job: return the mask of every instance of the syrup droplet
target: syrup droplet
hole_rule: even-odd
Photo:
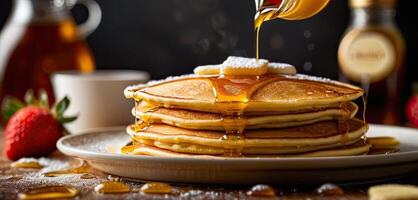
[[[315,191],[319,194],[324,195],[343,195],[344,193],[343,189],[342,189],[337,185],[331,183],[327,183],[322,185]]]
[[[96,177],[92,174],[88,173],[84,173],[80,175],[80,178],[83,179],[91,179]]]
[[[44,167],[44,166],[41,165],[38,161],[34,160],[24,160],[20,161],[21,160],[14,162],[9,165],[13,168],[25,168],[40,169]]]
[[[123,193],[127,193],[132,191],[130,187],[127,185],[121,182],[115,181],[106,181],[108,182],[104,182],[96,186],[94,189],[97,193],[102,194]]]
[[[259,184],[252,187],[248,192],[247,190],[247,195],[252,196],[269,197],[271,197],[276,196],[276,192],[274,188],[268,185],[263,184]]]
[[[56,177],[64,175],[73,174],[78,174],[89,173],[91,170],[90,166],[85,162],[83,161],[81,165],[77,167],[63,170],[48,172],[43,174],[44,176],[49,177]]]
[[[68,186],[48,186],[46,187],[36,188],[24,193],[19,193],[18,195],[19,199],[25,200],[40,199],[57,199],[72,198],[76,196],[77,196],[78,192],[75,188]]]
[[[140,191],[144,193],[155,194],[169,194],[172,192],[172,188],[169,184],[157,182],[151,182],[144,184],[140,189]]]

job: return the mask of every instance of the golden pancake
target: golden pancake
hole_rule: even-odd
[[[133,115],[140,119],[145,121],[148,123],[162,123],[188,129],[211,130],[225,130],[224,128],[221,114],[187,110],[183,109],[175,109],[155,106],[145,101],[141,101],[133,111]],[[246,129],[280,128],[310,124],[321,121],[336,119],[348,119],[353,118],[358,109],[357,105],[351,102],[345,103],[340,107],[334,108],[327,108],[320,110],[314,110],[312,111],[306,110],[300,113],[288,113],[290,114],[283,113],[272,115],[260,115],[260,113],[245,113],[246,117],[245,118]]]
[[[125,91],[125,97],[132,98],[137,101],[144,100],[158,104],[166,107],[220,113],[219,107],[215,104],[217,95],[214,89],[214,84],[221,80],[226,83],[221,84],[222,88],[217,89],[232,96],[245,94],[249,97],[247,102],[245,112],[276,111],[285,111],[298,109],[325,108],[338,106],[342,102],[346,102],[351,101],[363,95],[363,90],[357,87],[326,79],[297,74],[298,75],[278,75],[248,76],[226,77],[192,75],[172,78],[165,80],[156,82],[152,82],[146,85],[140,85],[128,87]],[[242,85],[245,85],[245,92],[242,91]]]
[[[331,144],[311,146],[307,146],[271,147],[247,147],[240,149],[240,153],[247,155],[259,155],[282,154],[294,154],[314,151],[317,150],[339,147],[352,144],[356,142],[361,138],[358,138],[351,141],[348,141]],[[151,145],[159,148],[175,152],[181,153],[196,154],[217,155],[221,155],[225,153],[225,149],[223,148],[194,144],[188,144],[184,143],[178,144],[166,143],[155,141],[151,144],[147,142],[147,145]]]
[[[346,130],[340,130],[342,125],[338,125],[338,121],[325,121],[303,126],[278,129],[267,129],[245,130],[243,139],[237,140],[223,140],[220,138],[224,137],[224,132],[197,130],[190,130],[162,124],[152,124],[143,130],[135,130],[134,126],[127,127],[127,131],[135,141],[148,140],[154,141],[166,144],[193,144],[221,148],[239,147],[243,148],[254,147],[261,147],[265,148],[274,147],[278,148],[289,147],[302,147],[309,146],[330,145],[340,143],[345,143],[356,140],[364,135],[368,128],[367,124],[363,124],[360,120],[350,120],[343,126],[349,128]]]
[[[356,111],[357,113],[358,107],[355,103],[351,102],[340,102],[342,103],[335,104],[335,106],[330,105],[326,107],[321,106],[308,108],[298,108],[290,110],[276,111],[273,110],[269,111],[247,111],[243,114],[246,116],[257,116],[276,115],[299,114],[306,113],[323,111],[329,109],[334,109],[343,110],[351,112]],[[191,111],[191,113],[200,113],[192,116],[194,117],[201,118],[198,116],[204,115],[203,120],[209,116],[213,116],[214,119],[221,115],[221,113],[206,112],[200,111],[190,110],[170,107],[170,106],[159,105],[158,103],[154,103],[143,100],[139,101],[132,110],[132,115],[137,116],[134,112],[152,112],[159,109],[172,110],[182,110]]]
[[[253,156],[260,157],[318,157],[341,156],[348,156],[366,154],[369,150],[371,146],[363,141],[364,140],[360,140],[352,144],[341,147],[332,148],[328,149],[312,151],[311,152],[294,154],[270,154],[264,155],[260,154],[254,155],[242,155],[245,157],[255,157]],[[139,155],[144,155],[164,157],[177,157],[182,158],[186,157],[195,158],[226,158],[221,155],[203,155],[205,154],[200,155],[184,153],[175,152],[158,148],[154,146],[144,145],[136,145],[131,147],[130,146],[131,150],[126,154]]]

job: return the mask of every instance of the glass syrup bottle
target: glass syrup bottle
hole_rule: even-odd
[[[396,0],[350,0],[349,4],[351,8],[351,22],[340,44],[338,51],[338,59],[340,66],[340,81],[361,85],[366,91],[367,104],[366,115],[366,121],[374,123],[395,124],[399,124],[401,111],[400,100],[403,83],[403,62],[405,51],[405,44],[403,38],[394,21]]]
[[[92,72],[95,68],[95,63],[94,58],[84,38],[98,27],[101,19],[100,6],[93,0],[13,0],[14,5],[11,16],[0,35],[0,103],[5,96],[12,96],[22,100],[24,95],[28,89],[32,89],[37,93],[39,89],[43,88],[47,91],[49,99],[53,102],[54,97],[51,83],[49,79],[49,75],[54,72],[64,70],[78,70],[84,72]],[[77,3],[82,3],[89,11],[89,17],[85,23],[77,26],[74,21],[69,10]]]

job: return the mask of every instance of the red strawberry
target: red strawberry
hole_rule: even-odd
[[[64,129],[61,123],[64,123],[72,121],[76,119],[76,117],[65,118],[62,113],[69,107],[69,99],[66,97],[53,107],[52,111],[49,110],[47,96],[44,91],[40,91],[40,100],[35,99],[32,92],[28,91],[24,101],[29,105],[25,107],[24,104],[16,99],[10,98],[5,98],[3,105],[3,114],[6,119],[10,117],[4,132],[4,149],[7,157],[12,160],[16,160],[23,157],[36,157],[48,155],[56,149],[55,145],[58,139],[63,135]]]
[[[406,114],[409,121],[414,127],[418,128],[418,94],[414,94],[416,95],[411,96],[406,105]]]

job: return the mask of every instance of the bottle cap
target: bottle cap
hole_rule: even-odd
[[[381,7],[379,6],[386,7],[394,7],[396,4],[396,0],[350,0],[349,3],[350,7],[357,8],[375,7]]]

